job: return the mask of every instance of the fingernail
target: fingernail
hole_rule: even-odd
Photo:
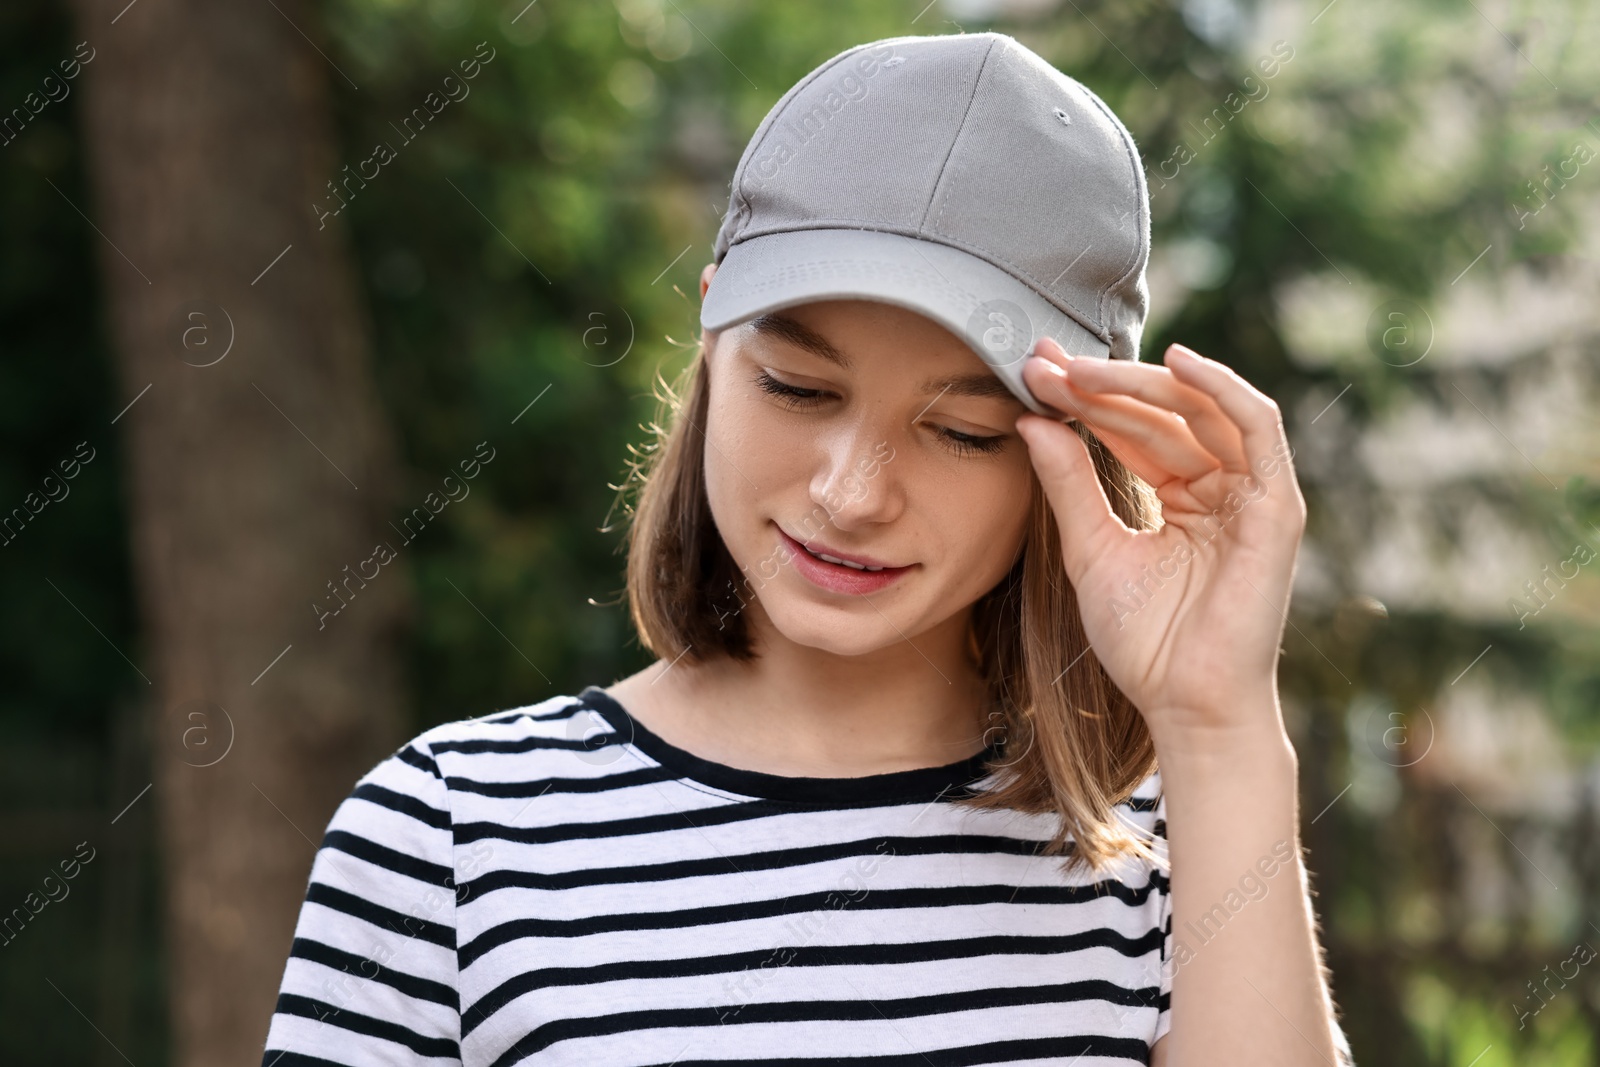
[[[1033,346],[1033,354],[1043,356],[1041,350],[1048,346],[1054,349],[1055,353],[1067,359],[1073,358],[1060,344],[1048,335],[1044,335],[1037,339]]]

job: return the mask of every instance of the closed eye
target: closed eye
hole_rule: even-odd
[[[830,395],[822,390],[803,388],[780,381],[763,370],[758,370],[752,381],[763,391],[775,398],[786,408],[792,410],[809,409],[824,401]],[[1005,447],[1006,435],[986,436],[968,434],[940,426],[932,427],[942,443],[957,455],[992,454],[1000,451]]]
[[[790,385],[780,381],[763,370],[758,370],[754,380],[758,387],[767,393],[779,399],[786,408],[794,409],[812,406],[825,396],[821,390],[807,389]]]

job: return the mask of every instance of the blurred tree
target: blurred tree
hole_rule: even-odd
[[[392,433],[371,381],[368,328],[339,223],[321,227],[315,210],[339,179],[324,81],[339,73],[311,40],[319,24],[299,2],[221,7],[196,0],[130,6],[123,0],[78,0],[77,17],[92,195],[67,192],[98,231],[124,412],[134,567],[151,678],[154,793],[164,852],[174,1064],[246,1063],[258,1058],[316,836],[354,779],[398,744],[404,719],[398,638],[407,599],[406,561],[374,560],[374,542],[399,541],[388,528],[396,459]]]

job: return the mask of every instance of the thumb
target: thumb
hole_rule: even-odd
[[[1016,429],[1027,445],[1030,457],[1063,538],[1063,554],[1069,576],[1075,582],[1106,541],[1118,533],[1132,533],[1114,512],[1085,443],[1074,429],[1061,421],[1029,413],[1018,418]]]

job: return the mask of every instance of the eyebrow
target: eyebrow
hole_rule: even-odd
[[[755,332],[776,337],[846,370],[853,369],[853,361],[825,337],[797,320],[778,312],[759,315],[748,323]],[[949,394],[957,396],[1009,400],[1021,405],[1020,401],[995,373],[980,373],[937,376],[924,380],[918,388],[921,394]]]

